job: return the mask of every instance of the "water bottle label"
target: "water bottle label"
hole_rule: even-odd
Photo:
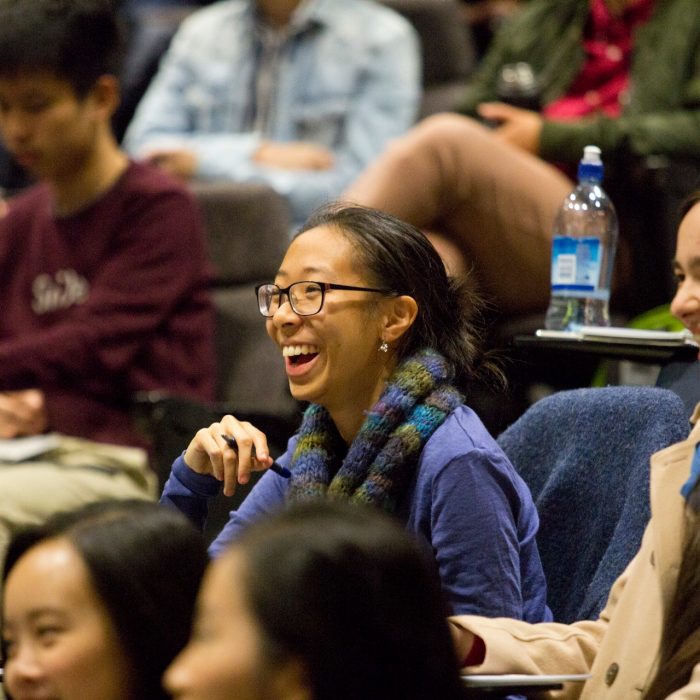
[[[585,293],[596,292],[600,278],[601,256],[601,243],[599,239],[594,237],[580,238],[557,236],[553,238],[552,251],[552,264],[551,275],[552,291],[557,293],[568,292],[575,296]]]

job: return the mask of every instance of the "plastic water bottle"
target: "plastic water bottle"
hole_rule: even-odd
[[[615,208],[602,187],[603,169],[600,148],[590,145],[585,147],[578,169],[578,184],[563,202],[555,219],[551,266],[551,298],[545,321],[546,329],[569,330],[578,325],[608,326],[610,322],[608,309],[614,258],[618,235],[618,223]]]

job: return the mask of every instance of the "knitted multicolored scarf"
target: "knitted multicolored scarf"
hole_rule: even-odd
[[[450,384],[452,374],[445,359],[434,350],[423,350],[408,358],[398,365],[377,403],[370,410],[361,428],[343,458],[346,447],[326,409],[312,403],[304,414],[291,464],[292,475],[288,495],[290,500],[330,497],[371,504],[393,513],[411,478],[424,444],[452,411],[463,401],[461,394]]]

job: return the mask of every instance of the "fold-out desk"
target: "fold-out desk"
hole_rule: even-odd
[[[527,353],[544,354],[571,354],[606,359],[625,360],[642,363],[663,365],[676,361],[692,361],[698,358],[699,347],[682,333],[669,333],[610,328],[607,336],[602,329],[595,334],[587,335],[582,332],[565,332],[539,331],[532,335],[519,335],[514,338],[514,346]]]
[[[561,690],[565,682],[583,683],[590,675],[584,674],[543,675],[507,674],[503,675],[466,675],[461,677],[466,688],[465,699],[470,700],[499,700],[515,695],[533,700],[544,697],[547,692],[553,690]]]

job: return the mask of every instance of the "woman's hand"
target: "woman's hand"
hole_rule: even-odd
[[[334,154],[328,149],[317,144],[306,142],[292,142],[284,143],[267,141],[261,144],[253,156],[253,160],[260,165],[280,168],[317,171],[327,170],[334,166]]]
[[[220,421],[198,431],[190,443],[184,455],[185,462],[189,468],[198,473],[211,475],[224,483],[224,494],[231,497],[235,492],[236,484],[246,484],[250,479],[251,472],[267,469],[273,462],[268,449],[266,436],[249,422],[239,421],[232,415],[226,415]],[[223,435],[233,437],[237,444],[237,450],[228,446]]]
[[[184,148],[167,148],[150,150],[144,157],[145,161],[157,167],[171,175],[182,180],[187,181],[191,180],[195,175],[197,167],[197,156],[192,152]]]
[[[539,113],[529,110],[519,108],[504,103],[495,102],[480,104],[477,109],[480,116],[485,119],[496,122],[500,125],[495,128],[494,133],[500,139],[514,146],[532,154],[537,155],[539,151],[543,120]]]

